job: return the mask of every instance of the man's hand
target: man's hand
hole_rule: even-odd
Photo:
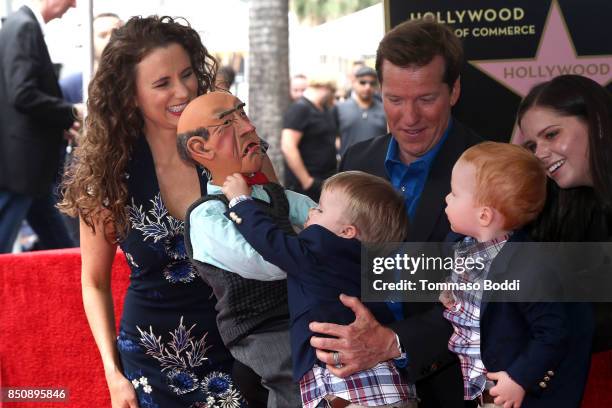
[[[64,131],[64,139],[70,142],[78,142],[79,136],[80,138],[81,123],[77,121],[75,121],[69,129]]]
[[[73,112],[75,121],[81,121],[84,119],[85,113],[85,105],[82,103],[78,103],[73,105]]]
[[[525,390],[517,383],[504,371],[500,371],[498,372],[492,372],[487,374],[487,378],[490,380],[497,381],[497,384],[489,390],[489,394],[495,398],[494,403],[503,407],[504,408],[520,408],[523,399],[525,395]]]
[[[355,321],[347,326],[328,323],[311,322],[309,326],[311,331],[336,337],[336,338],[311,337],[310,343],[316,350],[317,358],[327,364],[327,369],[333,374],[339,377],[345,377],[359,371],[371,368],[380,362],[385,361],[400,355],[395,335],[392,330],[381,325],[359,299],[341,294],[340,298],[341,302],[355,313]],[[333,353],[337,352],[342,368],[336,368]]]
[[[226,178],[225,182],[223,183],[222,190],[229,201],[238,196],[245,195],[251,195],[252,189],[247,184],[243,177],[240,173],[234,173]]]

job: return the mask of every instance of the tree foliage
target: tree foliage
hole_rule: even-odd
[[[327,21],[336,19],[343,16],[373,5],[380,3],[380,0],[290,0],[290,7],[292,11],[296,13],[301,22],[308,24],[316,25],[321,24]]]

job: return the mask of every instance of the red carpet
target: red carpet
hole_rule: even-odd
[[[19,408],[70,407],[97,408],[110,406],[109,396],[104,377],[100,358],[83,311],[80,283],[80,251],[76,250],[46,251],[15,255],[0,255],[0,387],[61,387],[69,390],[70,395],[68,404],[56,402],[0,403],[1,408]],[[595,408],[612,407],[612,352],[598,354],[594,356],[583,408]],[[120,316],[123,296],[128,285],[129,270],[122,253],[118,252],[113,267],[113,288],[116,316]]]
[[[104,377],[100,358],[83,311],[80,282],[80,253],[78,249],[73,250],[45,251],[14,255],[0,255],[0,387],[58,387],[67,388],[70,394],[68,403],[29,402],[25,403],[0,403],[3,408],[77,407],[110,407],[110,400]],[[129,272],[123,253],[118,252],[113,267],[113,290],[115,302],[116,316],[120,316],[123,297],[128,284]]]

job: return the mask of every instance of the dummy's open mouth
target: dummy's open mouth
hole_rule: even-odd
[[[251,142],[244,148],[243,153],[243,157],[250,153],[261,150],[260,144],[256,142]]]

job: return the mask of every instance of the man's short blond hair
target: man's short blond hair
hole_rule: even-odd
[[[323,191],[341,190],[347,198],[346,209],[346,220],[357,228],[360,241],[370,243],[399,242],[405,238],[409,223],[403,196],[385,179],[359,171],[345,171],[337,174],[326,180],[323,186]]]

